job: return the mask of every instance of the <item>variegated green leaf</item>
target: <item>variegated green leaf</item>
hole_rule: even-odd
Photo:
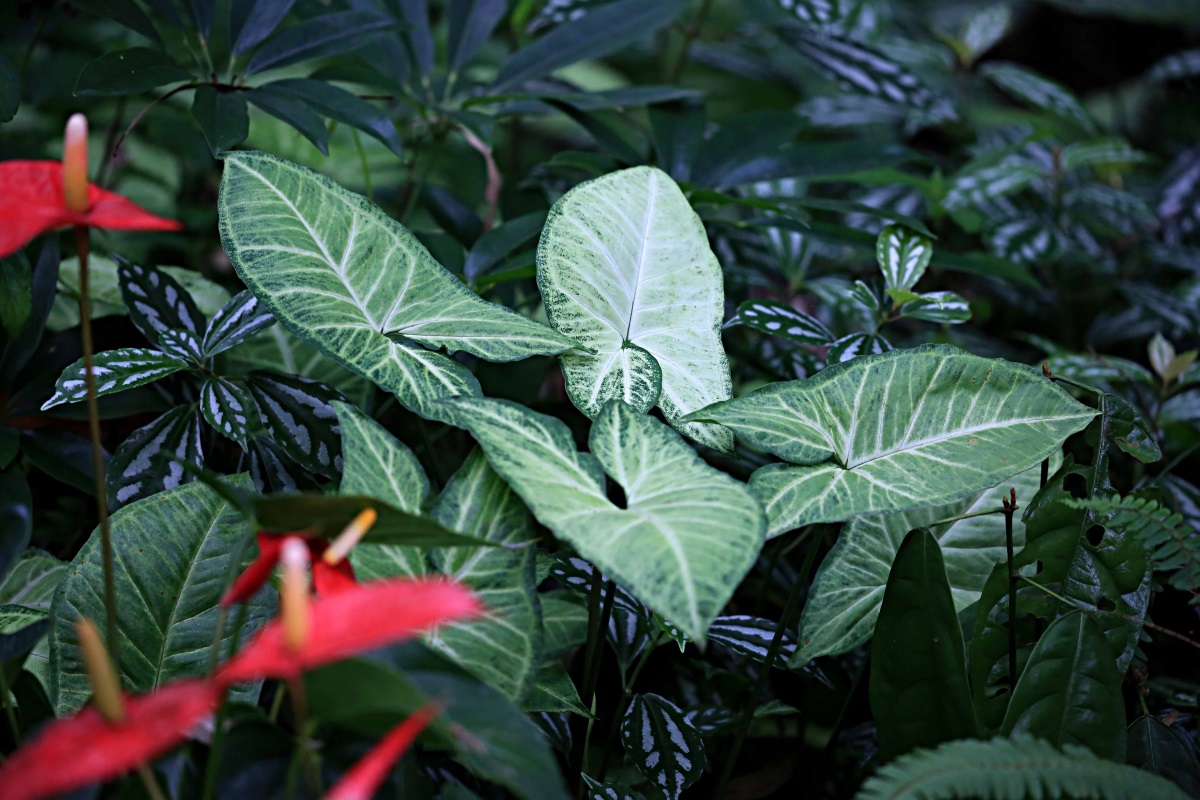
[[[131,320],[151,343],[157,344],[159,335],[168,330],[183,330],[197,337],[202,336],[206,323],[204,315],[200,312],[190,293],[186,290],[169,274],[152,266],[148,267],[118,259],[118,278],[122,297],[129,311]]]
[[[551,210],[538,247],[538,282],[552,327],[575,343],[578,349],[561,356],[567,391],[576,406],[593,418],[609,400],[618,399],[639,410],[659,406],[672,426],[687,413],[731,396],[731,379],[720,336],[724,289],[721,268],[709,247],[704,227],[675,182],[667,174],[647,166],[620,171],[577,186],[561,198]],[[682,425],[680,431],[699,442],[725,451],[733,445],[729,433],[715,426]],[[661,370],[661,381],[655,381],[649,357]],[[661,393],[653,397],[653,388],[661,383]]]
[[[770,647],[779,625],[768,619],[746,615],[721,616],[714,620],[709,630],[709,640],[760,663],[766,662]],[[796,650],[796,641],[789,631],[784,631],[780,645],[773,666],[782,668]]]
[[[522,710],[528,713],[547,712],[567,712],[586,717],[592,716],[582,704],[576,686],[560,661],[552,660],[544,664],[536,673],[530,690],[522,703]]]
[[[275,318],[250,290],[244,290],[236,295],[219,310],[209,324],[203,339],[203,350],[205,357],[211,357],[231,348],[275,323]]]
[[[251,435],[251,429],[258,424],[260,413],[256,403],[253,398],[243,385],[215,375],[206,378],[201,388],[200,408],[206,421],[217,431],[245,448]]]
[[[1057,257],[1062,248],[1062,236],[1052,222],[1033,215],[1024,215],[991,227],[985,232],[984,237],[992,254],[1017,262],[1031,264],[1053,260]]]
[[[737,313],[725,326],[742,324],[760,331],[780,336],[803,344],[822,345],[829,345],[835,338],[821,321],[787,304],[772,300],[752,299],[743,302],[739,307]]]
[[[895,290],[909,290],[918,282],[930,262],[933,252],[932,244],[929,239],[904,226],[890,225],[882,230],[878,236],[876,248],[877,260],[884,277],[887,288]]]
[[[568,590],[557,590],[539,595],[542,612],[543,642],[544,656],[549,657],[558,656],[570,649],[584,643],[587,634],[588,616],[586,607]]]
[[[967,61],[973,61],[998,42],[1008,32],[1011,22],[1011,11],[1007,5],[996,4],[984,7],[972,13],[964,26],[961,41]]]
[[[892,564],[905,535],[915,528],[929,528],[941,547],[955,608],[960,611],[977,600],[994,565],[1005,553],[1005,522],[1001,514],[974,517],[934,526],[937,521],[964,514],[999,507],[1001,495],[1015,487],[1019,504],[1024,505],[1039,489],[1040,465],[1024,472],[991,489],[946,504],[884,515],[858,517],[845,526],[817,572],[799,623],[800,646],[790,664],[797,668],[819,657],[847,652],[867,642],[872,636]],[[1025,529],[1021,515],[1014,516],[1014,542],[1018,550],[1024,545]],[[1052,472],[1062,460],[1056,452],[1052,458]]]
[[[1150,157],[1145,153],[1135,149],[1125,141],[1120,139],[1104,138],[1091,141],[1072,143],[1062,149],[1061,162],[1062,170],[1069,171],[1088,166],[1097,166],[1135,164],[1145,161]]]
[[[343,399],[339,393],[320,382],[298,377],[260,371],[246,376],[247,387],[261,414],[261,420],[271,438],[290,459],[311,472],[333,477],[341,468],[340,440],[336,413],[331,404]]]
[[[639,600],[616,583],[611,614],[606,637],[623,671],[627,671],[649,644],[654,625],[652,612]],[[592,584],[598,571],[584,559],[576,556],[570,556],[559,560],[550,572],[553,576],[576,592],[581,603],[590,595]],[[578,630],[569,627],[566,631],[547,630],[547,638],[565,634],[578,635]],[[578,612],[582,614],[583,631],[586,636],[587,610],[580,605]],[[544,627],[550,624],[546,609],[544,604],[543,615]],[[570,610],[560,608],[559,613],[569,616]],[[607,580],[602,573],[598,579],[603,583]],[[565,624],[570,620],[560,620]]]
[[[1150,80],[1165,81],[1191,77],[1200,75],[1200,49],[1192,49],[1171,54],[1157,63],[1147,72],[1146,77]]]
[[[469,429],[481,444],[494,468],[522,497],[539,520],[643,602],[673,621],[700,644],[711,621],[720,611],[757,556],[762,542],[763,522],[759,506],[740,483],[704,464],[691,447],[656,419],[636,413],[619,401],[611,401],[598,415],[589,439],[591,455],[578,454],[568,428],[560,421],[507,401],[460,398],[448,400],[458,425]],[[626,508],[617,507],[606,497],[602,469],[625,488]]]
[[[170,329],[159,333],[158,342],[160,349],[166,354],[185,361],[196,366],[203,363],[204,355],[198,338],[186,330],[178,329]]]
[[[584,783],[587,800],[644,800],[644,795],[634,790],[611,784],[598,782],[585,774],[581,776]]]
[[[970,306],[964,298],[953,292],[936,292],[918,295],[919,299],[908,302],[900,310],[904,316],[931,322],[950,324],[955,324],[967,321],[971,318]]]
[[[45,612],[49,611],[54,594],[68,565],[46,552],[30,547],[19,558],[0,584],[0,604],[15,604],[27,608]],[[33,648],[25,662],[24,668],[32,673],[45,689],[49,687],[49,636],[43,636]]]
[[[1033,106],[1070,121],[1089,133],[1095,131],[1095,124],[1076,97],[1065,87],[1017,64],[994,62],[982,66],[979,73],[1005,91]]]
[[[147,425],[135,431],[118,447],[108,465],[106,479],[109,507],[114,510],[128,503],[195,480],[195,476],[174,461],[190,463],[200,466],[203,462],[201,443],[201,416],[196,406],[179,406],[167,412]]]
[[[831,343],[825,359],[830,364],[837,364],[849,361],[861,356],[876,355],[890,351],[893,347],[885,338],[876,333],[857,332],[841,338]]]
[[[1025,188],[1042,175],[1042,171],[1036,164],[1022,160],[1006,160],[999,163],[982,166],[969,165],[953,177],[949,190],[941,202],[946,210],[957,210],[980,205],[1017,192]]]
[[[687,719],[682,710],[661,696],[653,694],[637,694],[633,699],[621,723],[621,738],[628,760],[670,800],[676,800],[681,792],[702,776],[705,760],[705,747],[700,734]]]
[[[1095,417],[1095,411],[1079,403],[1032,368],[1000,360],[981,359],[949,346],[926,346],[856,359],[848,364],[831,366],[809,380],[775,384],[700,412],[693,416],[728,426],[748,444],[793,462],[760,468],[749,485],[767,509],[771,536],[814,522],[846,520],[856,516],[944,503],[975,493],[1041,461]]]
[[[285,326],[355,371],[395,394],[404,406],[422,414],[435,413],[433,404],[439,396],[479,394],[478,383],[462,364],[417,345],[465,351],[492,361],[510,361],[538,354],[556,354],[572,346],[570,340],[510,310],[482,300],[436,262],[412,234],[364,198],[303,167],[257,152],[228,153],[218,206],[223,244],[243,281]]]
[[[147,384],[182,370],[189,369],[191,365],[183,359],[157,350],[126,348],[99,353],[94,356],[92,372],[95,379],[97,396],[116,393]],[[78,402],[87,398],[84,363],[82,358],[64,370],[57,381],[55,394],[43,404],[42,411],[61,404]]]

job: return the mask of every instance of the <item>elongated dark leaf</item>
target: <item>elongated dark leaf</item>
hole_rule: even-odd
[[[331,403],[346,399],[337,391],[319,381],[256,370],[247,376],[247,386],[262,415],[262,422],[273,441],[295,462],[311,472],[333,477],[341,470],[341,446],[336,413]]]
[[[268,309],[260,303],[256,296],[248,290],[243,290],[226,303],[214,316],[205,332],[202,345],[204,356],[208,358],[231,348],[275,323],[275,319]]]
[[[128,348],[98,353],[94,358],[92,372],[95,377],[97,396],[116,393],[152,382],[181,370],[189,369],[191,365],[181,358],[158,350]],[[84,363],[82,358],[65,370],[56,383],[56,393],[42,405],[43,410],[62,404],[82,401],[86,396]]]
[[[257,50],[246,68],[246,75],[253,75],[266,70],[282,68],[301,61],[338,55],[355,50],[363,45],[367,35],[393,26],[393,21],[372,11],[347,11],[328,14],[306,20],[279,33],[268,40]]]
[[[339,121],[363,131],[377,139],[398,155],[403,151],[398,133],[392,120],[379,108],[351,93],[323,81],[308,79],[285,79],[267,84],[261,87],[303,102],[322,115]]]
[[[230,37],[234,40],[233,53],[239,56],[244,54],[271,34],[280,23],[294,4],[295,0],[242,0],[234,5],[232,17],[238,17],[237,22],[231,21]]]
[[[192,115],[199,125],[214,157],[231,149],[245,140],[249,132],[249,121],[246,101],[241,92],[224,92],[210,86],[201,86],[195,90],[192,109]]]
[[[167,273],[154,267],[145,267],[119,258],[118,277],[122,297],[129,311],[131,320],[151,343],[157,344],[160,332],[171,329],[183,329],[197,337],[202,337],[206,321],[189,292]]]
[[[887,583],[871,649],[870,700],[884,757],[890,759],[920,747],[934,747],[944,742],[979,735],[967,677],[964,644],[939,544],[926,528],[909,532],[898,552]]]
[[[218,376],[210,376],[204,382],[201,389],[200,407],[205,419],[214,429],[243,447],[247,445],[253,427],[258,421],[260,413],[254,400],[244,386]]]
[[[621,737],[628,760],[670,800],[676,800],[682,791],[699,779],[703,771],[705,756],[704,744],[700,734],[677,706],[657,694],[637,694],[633,699],[621,723]]]
[[[0,578],[7,574],[10,568],[29,543],[33,519],[32,496],[23,471],[16,465],[11,465],[0,471]]]
[[[1128,727],[1126,757],[1127,763],[1171,780],[1191,797],[1200,796],[1200,754],[1195,743],[1179,725],[1166,725],[1154,716],[1144,715]]]
[[[726,327],[737,324],[745,325],[766,333],[777,335],[802,344],[821,345],[830,345],[836,338],[821,321],[787,304],[772,300],[752,299],[741,303],[735,316],[726,323]]]
[[[683,12],[687,4],[681,0],[660,0],[650,3],[639,0],[619,0],[594,9],[584,19],[566,22],[526,47],[516,52],[503,66],[492,89],[498,91],[513,88],[529,80],[541,77],[572,63],[605,55],[652,34],[670,23]]]
[[[19,332],[6,343],[0,354],[0,385],[8,385],[38,352],[58,291],[57,285],[59,273],[60,257],[57,236],[43,237],[44,243],[33,269],[31,284],[30,308],[24,324]]]
[[[735,652],[748,657],[760,663],[765,663],[770,647],[778,628],[778,624],[772,620],[748,615],[721,616],[714,620],[708,631],[709,641],[724,646]],[[795,652],[797,645],[795,637],[788,631],[783,632],[773,667],[783,668]]]
[[[109,507],[115,510],[123,505],[194,480],[194,476],[186,472],[175,460],[201,465],[204,461],[200,438],[200,413],[195,406],[180,406],[168,412],[147,425],[135,431],[116,450],[109,464],[106,479]]]
[[[453,532],[432,519],[403,511],[373,497],[361,495],[280,494],[253,498],[251,504],[255,517],[263,529],[278,532],[309,530],[325,538],[332,538],[342,531],[363,509],[373,508],[379,516],[363,542],[418,547],[491,547],[489,543],[481,539]]]
[[[323,154],[328,156],[328,132],[321,117],[306,104],[290,95],[273,90],[268,87],[259,87],[247,92],[247,100],[269,114],[293,127],[303,135]]]
[[[448,9],[449,23],[449,47],[448,54],[451,70],[456,72],[464,66],[487,40],[497,25],[504,17],[507,11],[507,0],[450,0]]]
[[[75,89],[75,96],[121,95],[141,93],[165,84],[184,82],[193,79],[192,74],[164,52],[153,48],[138,47],[109,53],[86,64],[80,74]]]
[[[142,35],[154,42],[161,43],[161,38],[154,24],[134,0],[95,0],[83,6],[85,10],[105,16]]]
[[[1121,693],[1122,674],[1117,668],[1114,656],[1100,629],[1087,613],[1073,612],[1058,618],[1047,628],[1030,655],[1010,700],[1001,731],[1006,736],[1023,733],[1045,740],[1060,748],[1066,745],[1080,745],[1105,758],[1120,762],[1125,755],[1124,703]]]

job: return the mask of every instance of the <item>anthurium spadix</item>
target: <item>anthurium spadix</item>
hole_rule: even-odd
[[[438,263],[410,232],[365,198],[344,189],[318,173],[262,152],[227,153],[218,204],[222,243],[243,281],[287,329],[396,396],[402,405],[426,417],[436,417],[441,396],[480,395],[479,383],[464,365],[434,350],[463,351],[490,361],[512,361],[535,355],[558,354],[576,345],[574,341],[507,308],[484,301]]]
[[[1096,414],[1032,368],[998,359],[983,359],[952,347],[940,345],[893,351],[832,366],[810,379],[775,384],[690,415],[687,419],[719,423],[733,430],[744,443],[787,461],[758,469],[749,484],[768,512],[769,535],[777,535],[806,524],[847,520],[855,516],[941,504],[985,489],[1038,463],[1060,448],[1065,438],[1083,429]]]

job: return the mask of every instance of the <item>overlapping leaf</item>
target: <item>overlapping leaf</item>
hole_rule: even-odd
[[[505,361],[564,351],[572,343],[558,334],[507,309],[483,301],[437,263],[414,236],[371,203],[310,170],[261,153],[239,152],[227,155],[219,202],[222,241],[244,282],[285,326],[346,366],[395,394],[404,406],[423,414],[434,414],[437,397],[479,393],[477,382],[463,365],[418,344],[466,351],[489,360]]]
[[[237,294],[220,309],[210,322],[203,338],[202,346],[205,357],[210,357],[227,350],[274,324],[275,320],[271,314],[250,291],[246,290]]]
[[[619,399],[642,412],[659,405],[668,421],[694,440],[725,451],[732,447],[732,437],[719,427],[677,422],[686,414],[731,395],[731,379],[720,335],[724,291],[721,268],[709,247],[704,227],[673,180],[657,168],[639,167],[614,173],[576,187],[553,206],[538,247],[538,282],[552,326],[579,347],[561,357],[568,393],[577,407],[594,418],[608,400]]]
[[[702,776],[705,759],[704,741],[680,708],[661,696],[653,694],[639,694],[634,697],[621,723],[621,737],[627,756],[634,766],[656,786],[670,800],[676,800],[681,792]]]
[[[108,465],[106,481],[109,505],[112,509],[194,480],[196,476],[186,472],[177,461],[201,465],[203,461],[201,438],[201,414],[195,406],[179,406],[132,433],[117,449]]]
[[[506,401],[459,398],[450,401],[457,425],[471,429],[497,472],[518,492],[539,520],[632,593],[702,644],[706,631],[756,557],[762,542],[763,522],[759,506],[741,484],[705,465],[688,445],[663,424],[612,400],[597,417],[589,437],[591,455],[578,454],[566,424]],[[625,490],[626,508],[617,507],[605,496],[603,471],[614,477]]]
[[[693,417],[729,426],[745,443],[791,462],[763,467],[752,476],[751,489],[767,508],[770,536],[813,522],[845,520],[863,514],[902,510],[951,501],[979,491],[1044,459],[1071,434],[1083,428],[1096,415],[1029,367],[1000,360],[986,360],[947,346],[927,346],[856,359],[848,364],[830,367],[809,380],[775,384],[697,413]]]
[[[910,290],[919,280],[928,266],[933,254],[933,248],[930,240],[906,227],[895,225],[888,225],[879,235],[876,248],[877,261],[884,276],[886,288],[896,290]]]

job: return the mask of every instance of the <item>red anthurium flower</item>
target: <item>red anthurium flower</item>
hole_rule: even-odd
[[[325,800],[370,800],[374,795],[391,770],[395,762],[403,755],[426,725],[434,719],[437,713],[437,705],[430,703],[419,709],[393,729],[336,784],[325,796]]]
[[[0,782],[5,800],[34,800],[55,795],[97,782],[110,780],[167,751],[182,741],[203,718],[214,712],[220,697],[220,687],[214,682],[184,681],[171,684],[145,696],[128,696],[123,700],[124,716],[120,722],[108,721],[94,705],[87,707],[75,716],[50,723],[33,739],[0,765]]]
[[[477,597],[463,586],[441,579],[387,579],[357,585],[352,589],[316,599],[308,606],[304,642],[289,642],[287,622],[288,608],[284,608],[285,619],[272,621],[237,655],[218,672],[217,679],[225,683],[237,683],[268,677],[290,679],[307,669],[409,638],[433,626],[479,615],[484,608]]]
[[[330,545],[326,540],[307,537],[296,533],[278,534],[259,532],[258,537],[259,554],[237,579],[220,601],[225,606],[247,601],[264,586],[279,563],[284,544],[290,538],[302,539],[309,550],[314,588],[319,595],[324,596],[335,594],[357,585],[353,569],[349,561],[344,558],[332,566],[323,557]]]

